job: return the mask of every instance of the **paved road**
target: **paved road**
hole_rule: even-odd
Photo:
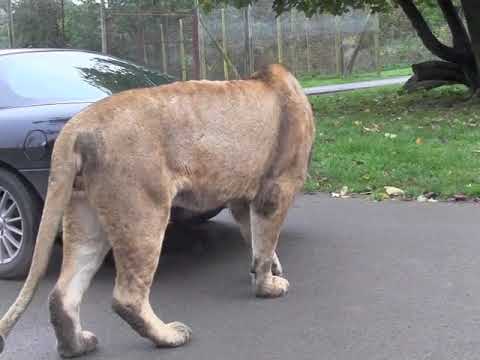
[[[194,340],[184,348],[158,350],[132,332],[109,308],[113,282],[113,266],[107,264],[100,272],[85,300],[82,315],[85,327],[95,332],[100,340],[99,350],[87,359],[238,360],[252,359],[271,360],[351,360],[409,360],[478,359],[480,350],[480,262],[479,205],[429,204],[394,202],[375,203],[364,200],[340,200],[321,195],[300,196],[290,213],[282,235],[279,252],[291,283],[291,291],[285,298],[273,300],[254,299],[250,293],[247,253],[228,215],[220,215],[214,222],[195,230],[171,228],[168,235],[170,251],[163,257],[152,293],[152,302],[166,321],[179,320],[190,324],[194,330]],[[7,351],[0,359],[24,360],[57,359],[52,329],[48,325],[46,310],[47,294],[58,274],[59,257],[57,253],[48,275],[32,305],[7,341]],[[20,286],[19,282],[0,282],[0,311],[4,313]]]
[[[409,78],[409,76],[404,76],[402,77],[398,77],[386,79],[378,80],[365,81],[342,84],[327,85],[315,87],[305,88],[305,93],[308,95],[317,95],[333,93],[362,89],[385,86],[387,85],[404,84]]]

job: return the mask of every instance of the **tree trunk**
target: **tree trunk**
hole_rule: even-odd
[[[431,88],[448,84],[460,83],[465,85],[471,89],[474,94],[480,88],[480,25],[477,20],[480,9],[480,2],[476,0],[461,0],[467,19],[468,32],[451,0],[437,0],[438,5],[441,10],[450,29],[453,40],[453,47],[445,45],[435,36],[419,10],[413,0],[396,0],[409,19],[423,43],[432,53],[444,61],[436,61],[413,65],[414,76],[405,85],[406,90],[414,90],[420,88]]]
[[[478,94],[478,90],[480,87],[480,22],[478,21],[478,17],[480,13],[480,2],[477,0],[462,0],[461,2],[464,10],[471,41],[470,44],[471,51],[473,52],[473,57],[471,66],[474,70],[472,82],[474,83],[474,91]]]
[[[369,13],[366,20],[362,31],[358,36],[356,45],[348,63],[346,67],[345,74],[348,76],[352,75],[354,66],[359,53],[365,46],[364,43],[368,34],[368,28],[371,16],[371,13]]]

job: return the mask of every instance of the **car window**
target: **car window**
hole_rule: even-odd
[[[171,81],[167,76],[136,65],[106,56],[89,53],[62,51],[56,52],[37,52],[0,56],[0,108],[49,104],[59,102],[96,101],[117,92],[129,89],[154,86]]]

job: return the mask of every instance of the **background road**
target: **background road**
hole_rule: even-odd
[[[291,291],[285,298],[270,300],[255,299],[251,293],[248,254],[228,214],[222,214],[213,222],[195,229],[171,228],[168,235],[169,251],[163,256],[151,296],[154,307],[166,321],[182,320],[193,327],[194,337],[190,345],[175,349],[155,349],[148,341],[138,336],[110,309],[114,270],[112,265],[106,264],[99,273],[85,299],[82,314],[84,327],[95,332],[100,340],[99,350],[87,359],[237,360],[256,359],[294,360],[341,359],[361,360],[478,359],[480,352],[480,244],[479,204],[427,204],[389,201],[376,204],[365,200],[340,200],[321,195],[306,195],[299,197],[287,220],[281,239],[279,253],[291,284]],[[20,360],[57,359],[54,336],[47,317],[47,295],[58,275],[59,255],[57,251],[48,275],[30,308],[8,339],[6,351],[1,358]],[[0,310],[2,315],[17,294],[21,283],[2,281],[0,285]]]
[[[363,81],[359,81],[350,83],[340,84],[325,85],[313,87],[309,87],[304,89],[307,95],[318,95],[335,93],[347,91],[363,89],[379,87],[390,85],[403,85],[411,76],[401,76],[403,77],[398,77],[386,79]]]

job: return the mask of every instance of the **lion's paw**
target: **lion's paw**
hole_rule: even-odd
[[[289,282],[284,278],[277,276],[272,276],[270,280],[264,282],[256,285],[256,297],[271,298],[280,297],[284,295],[288,292],[289,286]]]
[[[86,331],[82,331],[75,345],[76,346],[72,346],[58,345],[58,351],[61,357],[66,358],[72,358],[81,356],[91,352],[95,350],[98,344],[97,337],[92,332]]]
[[[190,341],[192,335],[192,331],[190,327],[180,322],[172,322],[166,325],[170,329],[171,334],[169,334],[165,343],[160,345],[161,346],[176,347],[184,345]]]

